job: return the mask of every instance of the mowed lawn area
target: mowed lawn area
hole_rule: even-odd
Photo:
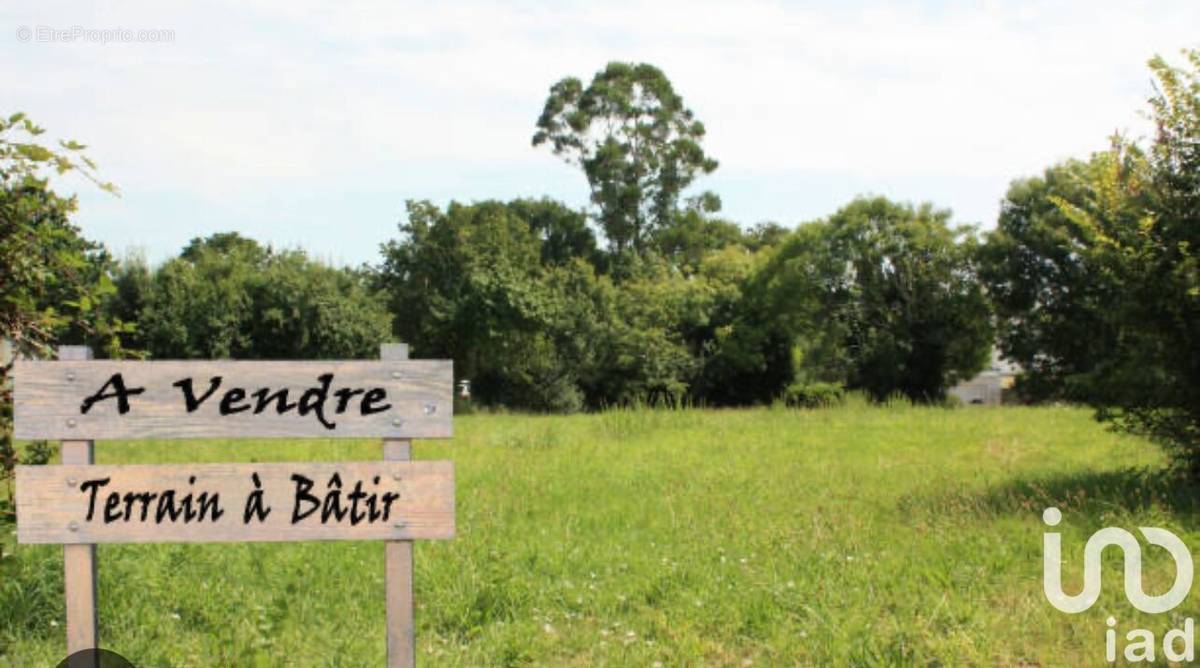
[[[1163,630],[1198,612],[1195,596],[1167,615],[1137,615],[1122,595],[1119,551],[1107,550],[1104,595],[1089,612],[1070,616],[1051,608],[1042,594],[1042,508],[1062,508],[1066,590],[1078,591],[1084,540],[1101,526],[1163,526],[1200,546],[1196,489],[1172,483],[1161,473],[1162,454],[1140,439],[1109,433],[1080,408],[949,408],[850,405],[822,410],[626,410],[579,416],[478,415],[457,417],[453,440],[416,444],[419,459],[452,459],[457,466],[458,538],[416,547],[417,640],[421,665],[732,665],[1093,665],[1103,663],[1105,618],[1115,614],[1121,627]],[[99,548],[102,643],[144,666],[381,666],[384,655],[383,545],[362,543],[106,545]],[[0,666],[46,666],[63,658],[62,548],[7,545],[0,586]],[[378,459],[378,441],[211,441],[203,442],[100,442],[97,463],[130,463]],[[1163,550],[1147,551],[1146,591],[1165,592],[1175,574]]]

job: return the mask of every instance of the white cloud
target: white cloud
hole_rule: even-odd
[[[117,245],[142,242],[156,256],[242,210],[246,234],[289,240],[297,225],[308,233],[303,210],[272,216],[272,201],[289,194],[328,212],[349,191],[395,192],[396,208],[403,197],[445,196],[468,175],[506,174],[492,184],[471,181],[462,196],[507,196],[499,187],[563,194],[562,175],[570,169],[528,142],[549,84],[568,74],[587,78],[608,60],[644,60],[661,66],[709,129],[708,148],[723,164],[714,183],[743,184],[724,198],[732,215],[793,221],[824,213],[804,198],[805,188],[754,187],[753,180],[845,177],[845,183],[911,198],[935,197],[969,219],[990,219],[1009,179],[1103,146],[1113,129],[1142,129],[1138,115],[1150,86],[1145,61],[1156,52],[1170,56],[1195,43],[1200,4],[1103,2],[936,4],[793,5],[773,2],[677,3],[456,4],[234,3],[172,8],[159,3],[101,3],[85,10],[64,2],[29,3],[0,10],[7,37],[0,45],[0,74],[6,82],[1,112],[21,108],[52,130],[85,140],[127,198],[82,211],[85,228]],[[164,44],[17,43],[11,31],[22,25],[175,29],[175,42]],[[369,260],[374,244],[386,237],[395,218],[360,220],[352,216],[384,214],[346,202],[346,219],[325,237],[314,227],[312,244],[351,243],[350,260]],[[179,193],[188,203],[169,226],[127,219],[161,213],[166,193]],[[973,184],[961,194],[946,190],[957,179]],[[582,187],[569,192],[582,205]]]

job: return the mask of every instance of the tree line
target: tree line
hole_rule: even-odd
[[[1183,68],[1152,60],[1156,86],[1148,104],[1156,133],[1143,143],[1115,136],[1107,149],[1011,182],[994,230],[952,224],[949,210],[869,196],[856,198],[828,217],[792,228],[770,223],[745,228],[722,216],[719,196],[709,191],[683,198],[696,178],[719,167],[703,148],[705,129],[662,72],[649,64],[611,63],[586,83],[570,76],[553,85],[531,139],[579,169],[589,184],[592,206],[581,211],[549,198],[437,204],[413,200],[378,262],[355,268],[329,267],[299,250],[278,250],[231,232],[194,240],[160,267],[133,258],[119,261],[70,223],[75,200],[55,194],[45,173],[78,171],[100,183],[78,144],[43,145],[39,129],[21,114],[0,121],[0,295],[0,332],[20,354],[46,356],[54,343],[86,342],[103,355],[160,358],[372,358],[383,340],[406,340],[417,357],[452,358],[458,378],[470,378],[476,403],[534,411],[573,411],[631,404],[744,405],[782,400],[794,405],[820,405],[855,390],[881,401],[897,395],[923,402],[941,401],[950,386],[984,369],[994,346],[1024,369],[1017,389],[1028,400],[1072,400],[1096,405],[1100,417],[1168,444],[1200,474],[1200,359],[1195,342],[1200,331],[1200,154],[1200,51],[1188,51]]]

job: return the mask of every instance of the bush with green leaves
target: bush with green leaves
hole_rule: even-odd
[[[61,195],[51,188],[50,177],[78,173],[104,191],[116,193],[114,185],[98,180],[94,163],[83,154],[84,146],[73,141],[61,141],[49,147],[43,137],[45,131],[21,113],[0,119],[0,341],[8,341],[14,358],[53,358],[56,344],[88,344],[100,355],[117,357],[129,354],[121,339],[133,330],[132,323],[114,317],[100,306],[113,291],[112,273],[115,266],[104,247],[84,238],[70,219],[77,209],[76,197]],[[12,440],[12,362],[3,359],[0,363],[0,480],[7,486],[10,499],[13,468],[19,461],[30,464],[46,463],[53,451],[44,441],[31,444],[20,454]],[[0,523],[11,520],[11,508],[0,505]]]
[[[1188,51],[1188,68],[1174,68],[1158,57],[1150,63],[1159,85],[1149,104],[1157,132],[1147,147],[1116,136],[1109,150],[1097,153],[1085,162],[1070,162],[1048,169],[1043,178],[1016,182],[1010,190],[1000,226],[981,248],[982,270],[997,312],[1002,350],[1029,369],[1022,387],[1032,397],[1065,397],[1089,402],[1097,408],[1098,416],[1121,428],[1147,435],[1166,446],[1194,478],[1200,474],[1200,313],[1200,51]]]
[[[999,350],[1004,357],[1021,365],[1017,391],[1027,401],[1062,399],[1087,401],[1093,392],[1086,380],[1118,347],[1119,331],[1112,306],[1123,290],[1117,275],[1098,264],[1092,251],[1097,236],[1073,214],[1091,198],[1091,183],[1110,182],[1121,196],[1106,205],[1110,216],[1122,216],[1124,226],[1135,230],[1141,207],[1132,196],[1145,179],[1145,163],[1139,154],[1101,152],[1084,161],[1072,159],[1046,169],[1041,176],[1016,180],[1011,184],[1001,206],[998,223],[978,248],[980,274],[994,308]]]
[[[845,399],[845,388],[837,383],[815,382],[811,383],[799,382],[794,382],[785,389],[783,396],[784,404],[790,407],[807,408],[819,408],[840,404]]]
[[[232,232],[192,241],[178,257],[167,262],[150,275],[149,285],[136,289],[132,284],[142,280],[136,265],[121,273],[121,286],[130,288],[130,300],[141,304],[140,317],[142,335],[153,358],[320,359],[367,358],[378,356],[378,344],[390,338],[391,318],[382,299],[369,288],[367,276],[362,271],[329,267],[308,257],[303,251],[275,251]]]
[[[651,250],[598,258],[594,243],[585,240],[566,208],[548,200],[451,204],[442,210],[426,202],[410,202],[400,238],[387,243],[376,283],[387,294],[390,309],[397,314],[396,335],[413,344],[414,355],[454,358],[457,376],[471,379],[474,398],[479,403],[542,411],[565,411],[616,405],[704,401],[698,380],[716,330],[730,317],[752,265],[750,252],[739,245],[695,255],[685,268]],[[559,220],[552,229],[573,231],[568,235],[547,233],[546,219]]]
[[[520,201],[509,205],[491,201],[468,205],[451,203],[444,211],[427,202],[408,202],[406,219],[400,226],[401,237],[383,246],[384,260],[375,277],[377,287],[385,294],[390,311],[397,314],[395,329],[396,337],[410,343],[416,356],[454,359],[456,376],[472,380],[473,401],[539,410],[574,411],[582,406],[575,369],[562,358],[564,347],[554,323],[568,315],[565,298],[586,299],[569,291],[579,284],[589,285],[592,267],[572,254],[590,255],[595,244],[579,239],[570,217],[548,205]],[[536,214],[540,221],[557,220],[556,224],[536,231],[523,216]],[[559,276],[561,285],[552,290],[545,277]]]
[[[988,305],[974,274],[972,230],[949,226],[949,212],[924,205],[916,207],[877,197],[857,199],[823,221],[800,226],[747,283],[744,299],[727,333],[718,342],[710,385],[726,388],[730,402],[771,399],[784,393],[789,384],[839,384],[849,389],[860,389],[881,401],[897,392],[915,401],[940,401],[948,387],[979,372],[986,363],[992,344]]]

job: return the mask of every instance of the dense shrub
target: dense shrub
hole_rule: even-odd
[[[840,384],[820,382],[809,383],[793,382],[785,389],[783,397],[784,403],[789,407],[812,408],[824,407],[841,403],[845,397],[845,389]]]
[[[378,345],[390,337],[391,318],[382,299],[369,290],[367,279],[361,272],[324,266],[301,251],[277,252],[235,234],[222,234],[193,241],[178,257],[164,264],[145,281],[136,263],[120,275],[119,284],[127,293],[120,308],[140,308],[140,336],[154,358],[320,359],[367,358],[378,356]]]

